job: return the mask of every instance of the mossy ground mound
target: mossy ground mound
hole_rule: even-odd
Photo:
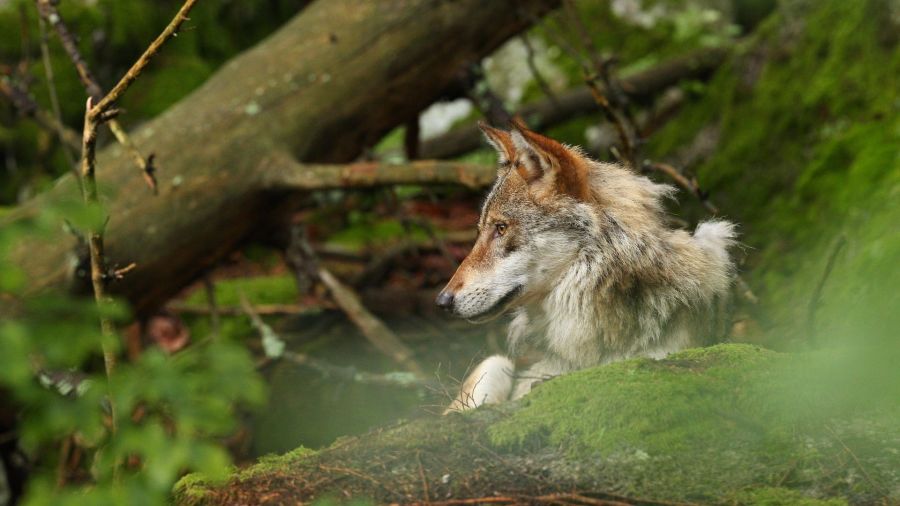
[[[801,380],[804,385],[817,378],[819,359],[812,355],[785,355],[746,345],[722,345],[711,348],[685,351],[663,361],[634,360],[588,370],[548,381],[521,402],[451,417],[422,419],[338,442],[328,449],[270,458],[237,473],[226,484],[210,485],[193,476],[180,484],[176,495],[185,504],[209,504],[307,501],[328,496],[366,498],[380,502],[488,496],[501,489],[506,494],[535,496],[555,491],[580,491],[635,498],[725,503],[778,503],[774,498],[860,502],[900,499],[900,453],[900,431],[897,407],[885,401],[834,408],[832,399],[805,388],[788,388]],[[823,417],[823,410],[840,414]]]

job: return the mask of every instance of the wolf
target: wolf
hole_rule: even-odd
[[[655,183],[622,165],[594,161],[581,150],[532,131],[518,118],[507,131],[480,122],[479,126],[498,156],[498,176],[481,209],[475,245],[436,299],[436,305],[472,322],[485,322],[506,313],[511,316],[507,337],[508,354],[515,358],[525,342],[542,352],[540,360],[520,372],[509,356],[495,355],[484,360],[468,376],[446,412],[461,411],[524,396],[540,381],[576,370],[635,357],[661,358],[683,348],[705,344],[709,338],[724,335],[721,316],[729,298],[735,267],[728,250],[735,242],[736,226],[725,220],[700,222],[693,234],[668,227],[663,200],[674,195],[674,187]]]

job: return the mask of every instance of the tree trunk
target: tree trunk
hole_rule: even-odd
[[[466,69],[556,4],[555,0],[454,1],[329,0],[312,4],[265,41],[233,59],[199,89],[132,134],[144,153],[155,153],[160,168],[158,197],[147,189],[128,155],[115,145],[98,154],[98,177],[110,219],[105,233],[109,265],[136,263],[138,268],[112,287],[112,291],[128,299],[139,313],[154,308],[239,244],[251,231],[272,219],[272,210],[285,208],[273,197],[289,178],[283,171],[293,170],[296,181],[309,181],[307,169],[291,161],[338,163],[351,161],[394,127],[411,119],[432,102]],[[62,234],[51,242],[26,241],[12,253],[31,281],[32,291],[63,286],[76,289],[82,284],[72,270],[75,240]],[[74,179],[64,176],[56,187],[13,212],[5,223],[21,222],[37,215],[42,207],[78,195]],[[274,181],[267,173],[276,159],[280,173]],[[355,174],[375,177],[365,168]],[[338,168],[330,173],[343,175],[347,170]],[[418,176],[407,170],[410,182]]]

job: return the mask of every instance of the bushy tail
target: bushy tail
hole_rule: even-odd
[[[698,245],[708,256],[710,262],[704,275],[707,294],[711,303],[708,323],[709,327],[704,330],[706,337],[705,344],[720,342],[723,337],[727,336],[731,328],[733,306],[729,290],[734,280],[736,269],[734,262],[729,253],[729,248],[736,243],[736,226],[728,221],[714,220],[699,224],[693,235],[694,239]]]
[[[731,261],[727,250],[736,243],[736,225],[730,222],[722,220],[714,220],[700,223],[694,232],[693,236],[698,245],[702,248],[714,259],[728,266],[731,271]]]

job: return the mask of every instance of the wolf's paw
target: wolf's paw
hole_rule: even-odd
[[[508,399],[513,388],[515,367],[509,358],[499,355],[494,355],[482,361],[464,381],[459,393],[444,413],[445,415],[451,412],[469,410],[484,404],[494,404],[502,402]]]

